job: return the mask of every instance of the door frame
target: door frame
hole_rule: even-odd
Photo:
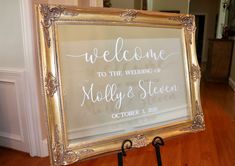
[[[207,23],[208,15],[207,13],[191,13],[194,15],[205,16],[204,30],[203,41],[203,47],[201,60],[201,64],[205,63],[205,59],[208,57],[206,57],[207,55],[207,45],[208,47],[207,40],[207,25],[208,27]]]
[[[40,91],[40,82],[38,66],[37,46],[36,37],[36,33],[34,21],[34,1],[30,0],[20,0],[20,12],[22,32],[23,44],[23,48],[25,68],[25,92],[26,100],[25,104],[26,120],[26,124],[27,128],[26,128],[28,140],[28,151],[31,156],[38,156],[43,157],[48,156],[48,151],[47,147],[46,138],[43,138],[42,128],[43,128],[42,119],[41,121],[44,110],[43,109],[42,94]]]

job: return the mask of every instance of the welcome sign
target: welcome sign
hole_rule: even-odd
[[[59,32],[61,76],[64,95],[65,112],[67,116],[67,122],[69,129],[69,135],[73,139],[87,137],[109,133],[113,136],[113,131],[122,132],[128,132],[146,126],[159,125],[170,121],[175,122],[189,119],[191,115],[189,109],[191,108],[189,95],[186,90],[188,83],[185,78],[186,69],[184,66],[185,60],[182,55],[186,53],[183,47],[181,38],[182,30],[179,30],[175,35],[168,38],[158,37],[156,31],[167,33],[172,29],[148,28],[149,35],[137,35],[143,33],[143,28],[131,28],[120,26],[111,26],[97,25],[94,30],[93,26],[82,25],[82,27],[62,25],[59,28]],[[81,32],[86,34],[83,38]],[[77,117],[83,117],[80,121]],[[95,132],[90,132],[91,128]],[[100,34],[105,34],[106,36]]]
[[[195,53],[194,34],[195,27],[193,16],[186,15],[151,13],[132,10],[123,11],[119,10],[81,9],[62,7],[52,7],[45,5],[38,6],[39,32],[41,48],[41,64],[47,109],[51,148],[51,164],[66,165],[82,159],[113,151],[119,150],[123,140],[128,139],[133,140],[133,147],[139,147],[146,146],[156,135],[165,138],[185,133],[204,129],[204,122],[200,104],[199,87],[200,70],[198,66]]]

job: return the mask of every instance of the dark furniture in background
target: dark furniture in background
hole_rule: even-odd
[[[206,71],[206,79],[207,81],[220,82],[227,83],[228,81],[229,73],[230,71],[231,61],[233,49],[233,40],[217,39],[210,39],[208,45],[208,57]]]

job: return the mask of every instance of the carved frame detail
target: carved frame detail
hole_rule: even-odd
[[[192,117],[194,117],[193,120],[192,125],[189,127],[182,129],[184,131],[196,131],[194,132],[198,131],[206,129],[205,128],[204,114],[203,113],[198,101],[197,100],[195,104],[196,106],[195,115]]]
[[[55,21],[59,19],[61,15],[62,14],[66,15],[75,16],[79,14],[80,13],[70,11],[66,11],[63,7],[59,6],[54,7],[50,8],[49,6],[45,4],[41,4],[40,7],[40,11],[43,17],[43,20],[41,20],[41,23],[43,27],[44,33],[44,37],[45,37],[48,48],[52,47],[51,46],[51,39],[49,33],[49,29],[53,23]]]
[[[201,71],[199,66],[193,64],[191,67],[191,72],[190,72],[192,80],[195,81],[200,80],[201,76]]]
[[[46,94],[50,96],[50,97],[54,97],[53,96],[56,92],[58,90],[59,84],[58,79],[54,76],[53,75],[51,72],[49,72],[46,77],[45,80],[45,86]]]
[[[179,16],[169,17],[169,21],[170,20],[178,22],[183,25],[186,33],[186,37],[190,44],[192,44],[192,38],[194,33],[196,29],[195,22],[195,16],[191,15],[181,15]]]
[[[60,138],[60,134],[59,127],[60,126],[56,125],[54,131],[54,142],[52,146],[53,158],[54,162],[56,166],[65,165],[71,164],[79,160],[81,156],[86,155],[88,155],[95,152],[93,149],[85,149],[81,150],[78,152],[74,152],[73,150],[69,150],[64,147],[66,146],[62,144]]]
[[[124,21],[130,22],[134,20],[137,16],[138,12],[136,10],[130,9],[128,10],[123,11],[120,15],[120,17],[122,17]]]
[[[60,137],[59,128],[57,124],[55,127],[54,133],[55,131],[54,140],[54,144],[52,146],[53,156],[55,165],[59,165],[58,166],[62,165],[66,165],[72,163],[73,163],[79,160],[80,158],[79,154],[71,150],[65,150],[65,149],[64,145],[60,143]]]
[[[41,6],[40,4],[40,11],[43,17],[43,21],[42,19],[41,23],[43,27],[44,33],[44,37],[45,37],[48,48],[50,48],[51,44],[51,40],[49,32],[49,29],[55,20],[59,18],[64,10],[64,8],[60,7],[61,6],[51,8],[47,5],[46,4],[42,4]]]
[[[148,140],[146,136],[142,135],[137,135],[137,136],[131,139],[133,143],[132,147],[138,148],[143,147],[148,145],[148,141],[146,140]]]

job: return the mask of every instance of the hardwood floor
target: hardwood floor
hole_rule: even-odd
[[[216,84],[202,83],[201,90],[201,94],[202,104],[205,116],[206,126],[206,130],[202,132],[185,135],[170,139],[165,141],[165,146],[161,148],[162,159],[163,161],[163,166],[235,166],[235,94],[228,86],[221,84]],[[0,148],[0,166],[16,166],[20,165],[29,166],[49,166],[49,158],[39,158],[37,157],[31,158],[28,154],[4,148]],[[128,152],[126,158],[124,158],[124,166],[150,166],[157,165],[156,162],[154,149],[151,145],[147,147],[133,150]],[[74,164],[71,166],[117,166],[117,156],[114,154]]]

